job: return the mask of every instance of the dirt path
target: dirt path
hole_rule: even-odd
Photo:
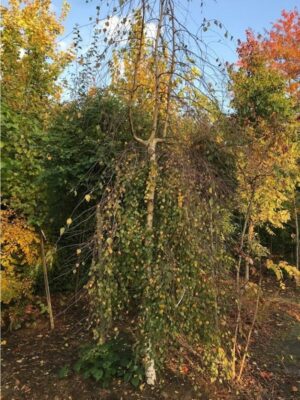
[[[260,333],[262,337],[255,345],[253,349],[252,372],[254,376],[262,378],[261,383],[263,390],[263,399],[272,400],[293,400],[300,399],[300,304],[293,299],[289,299],[282,297],[270,299],[270,314],[267,322]]]
[[[281,347],[281,358],[285,373],[290,376],[295,378],[298,389],[300,395],[300,322],[297,322],[293,327],[286,337]]]

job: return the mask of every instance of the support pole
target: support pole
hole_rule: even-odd
[[[50,326],[52,331],[54,328],[54,321],[52,307],[50,292],[48,277],[46,260],[45,253],[44,243],[45,239],[45,235],[43,231],[41,229],[40,233],[40,237],[41,249],[42,257],[43,271],[45,288],[47,301],[48,312],[50,321]]]

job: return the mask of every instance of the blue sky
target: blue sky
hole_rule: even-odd
[[[204,17],[207,19],[219,19],[228,30],[230,35],[234,35],[234,39],[244,39],[245,30],[250,27],[257,32],[262,32],[266,29],[270,28],[272,23],[278,19],[283,9],[290,10],[295,8],[298,2],[294,0],[205,0],[203,10],[200,6],[200,0],[193,0],[189,2],[184,0],[179,0],[180,4],[186,4],[190,11],[191,20],[188,22],[195,28],[201,24]],[[96,7],[100,2],[97,0],[92,0],[88,4],[83,0],[69,0],[71,10],[65,24],[65,36],[73,31],[71,30],[77,22],[81,26],[89,23],[89,17],[95,16]],[[211,40],[211,44],[220,58],[226,61],[233,62],[236,58],[235,50],[236,42],[223,39],[221,45],[212,33],[208,33],[207,40]],[[90,36],[91,32],[91,27],[84,27],[82,31],[83,36],[87,41]],[[62,0],[53,0],[54,9],[58,11],[62,5]],[[71,40],[71,35],[63,40],[62,46]]]

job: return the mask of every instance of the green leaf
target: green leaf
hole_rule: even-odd
[[[90,370],[91,374],[95,379],[97,381],[99,381],[103,376],[103,370],[96,367],[95,367]]]
[[[82,365],[82,363],[80,360],[76,362],[73,368],[75,372],[79,373],[81,369]]]
[[[129,370],[126,374],[125,372],[124,379],[125,382],[129,382],[131,380],[132,374]]]
[[[131,382],[130,380],[131,384],[135,387],[138,387],[140,380],[138,376],[134,376],[131,380]]]
[[[64,379],[64,378],[68,377],[71,371],[70,372],[70,367],[67,365],[59,369],[58,374],[57,374],[60,379]]]
[[[91,374],[90,370],[88,370],[84,372],[83,375],[84,379],[88,379],[89,378]]]

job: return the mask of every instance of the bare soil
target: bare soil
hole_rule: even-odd
[[[98,400],[157,399],[184,400],[203,399],[220,400],[224,399],[267,400],[293,400],[300,399],[300,311],[299,294],[294,291],[277,294],[271,293],[264,301],[264,310],[253,335],[250,360],[247,366],[242,384],[234,387],[227,385],[219,387],[203,380],[197,390],[194,389],[195,383],[189,375],[168,371],[153,391],[147,386],[137,389],[122,382],[114,382],[109,389],[104,389],[91,379],[84,380],[81,375],[73,373],[61,380],[58,375],[60,368],[73,365],[77,359],[79,349],[83,344],[91,341],[86,321],[87,310],[84,301],[69,306],[67,301],[58,296],[54,301],[56,329],[51,332],[46,317],[42,315],[31,325],[12,332],[2,332],[2,400]]]

